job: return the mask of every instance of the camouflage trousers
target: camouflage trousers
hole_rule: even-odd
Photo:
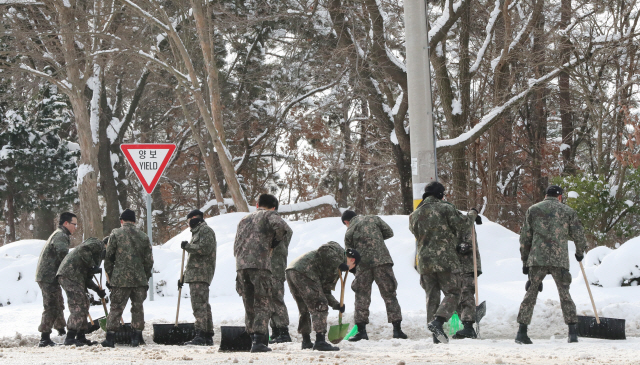
[[[521,304],[517,320],[521,324],[530,324],[539,291],[538,288],[547,274],[551,274],[556,284],[560,299],[564,319],[566,324],[573,324],[578,322],[576,310],[576,307],[571,297],[569,290],[572,279],[570,272],[564,268],[544,266],[533,266],[529,268],[529,275],[530,285]]]
[[[450,272],[432,272],[434,273],[422,274],[420,277],[420,284],[425,291],[426,297],[427,322],[431,322],[436,316],[444,317],[448,320],[453,314],[457,307],[460,299],[459,274]],[[444,299],[440,302],[440,294],[441,290],[444,294]]]
[[[284,296],[285,292],[284,281],[279,279],[275,277],[272,277],[272,287],[271,310],[271,315],[270,319],[272,328],[285,328],[289,326],[289,317],[287,308],[284,301]]]
[[[209,284],[204,282],[189,282],[191,303],[195,320],[195,329],[205,332],[214,332],[212,320],[212,313],[211,306],[209,302]]]
[[[299,318],[298,333],[303,334],[310,334],[313,325],[313,330],[317,333],[327,333],[328,301],[322,289],[321,285],[313,281],[303,274],[294,270],[287,270],[286,275],[287,281],[292,295],[296,301],[299,311]]]
[[[42,315],[41,322],[37,330],[42,333],[52,333],[52,328],[61,329],[67,326],[64,316],[64,300],[62,294],[62,290],[60,286],[57,282],[53,283],[37,282],[41,289],[44,309]]]
[[[475,322],[476,320],[475,284],[474,275],[473,273],[460,274],[460,288],[461,286],[460,300],[456,310],[462,322]]]
[[[240,296],[242,296],[245,309],[245,321],[246,331],[250,334],[258,333],[259,334],[268,334],[268,325],[271,313],[271,308],[270,303],[272,295],[271,280],[272,276],[270,271],[258,269],[242,269],[237,271],[236,286],[236,290]]]
[[[69,330],[82,331],[87,330],[87,316],[89,311],[90,303],[87,294],[86,289],[84,285],[71,280],[65,277],[58,276],[58,281],[64,290],[67,296],[67,300],[70,313],[67,324]]]
[[[131,299],[131,317],[132,315],[131,327],[135,330],[144,331],[144,312],[143,303],[147,296],[147,287],[112,287],[110,295],[111,302],[110,305],[110,311],[107,317],[107,331],[114,332],[119,330],[120,326],[120,321],[128,300]]]
[[[366,270],[357,270],[353,281],[351,287],[355,294],[355,305],[354,322],[367,324],[369,321],[369,308],[371,301],[372,284],[375,281],[378,286],[381,295],[385,303],[389,323],[402,320],[401,308],[398,302],[396,293],[397,287],[397,282],[391,264],[384,264],[372,267]]]

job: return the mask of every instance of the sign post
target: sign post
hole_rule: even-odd
[[[175,150],[176,144],[122,144],[121,149],[124,155],[130,164],[136,175],[147,193],[146,199],[147,223],[147,232],[151,245],[153,241],[152,230],[152,203],[151,194],[156,186]],[[149,282],[149,300],[153,302],[154,298],[153,269]]]

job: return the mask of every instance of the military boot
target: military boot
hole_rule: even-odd
[[[468,321],[463,321],[464,328],[461,330],[457,331],[455,335],[452,337],[455,339],[463,339],[467,338],[476,339],[477,337],[476,331],[473,327],[474,322]]]
[[[206,344],[205,334],[203,331],[197,330],[196,331],[196,336],[190,341],[184,343],[184,345],[190,345],[205,346]]]
[[[213,346],[214,344],[213,338],[214,334],[213,330],[212,332],[206,332],[204,333],[205,343],[206,346]]]
[[[401,330],[401,321],[399,320],[397,321],[392,322],[393,328],[393,338],[402,339],[407,339],[407,335]]]
[[[41,335],[41,339],[38,346],[40,347],[57,346],[58,344],[54,342],[50,339],[50,334],[52,333],[48,333],[42,332]]]
[[[433,339],[433,343],[435,344],[439,344],[441,343],[438,339],[435,334],[432,334]]]
[[[527,326],[529,325],[523,324],[519,324],[519,330],[516,335],[515,342],[519,344],[532,344],[532,340],[528,337],[527,332]]]
[[[252,346],[250,352],[254,353],[255,352],[268,352],[272,351],[265,342],[268,342],[265,335],[256,333],[252,335]]]
[[[434,320],[429,323],[428,324],[428,328],[436,337],[441,343],[448,343],[449,341],[448,337],[444,331],[443,329],[443,325],[446,321],[445,317],[437,316]]]
[[[313,346],[313,350],[322,351],[339,351],[339,347],[333,346],[327,342],[326,341],[325,333],[316,333],[316,340],[314,345]]]
[[[73,330],[69,330],[67,333],[64,343],[65,347],[66,346],[76,345],[78,347],[83,346],[86,344],[76,340],[77,331]]]
[[[131,333],[131,347],[138,347],[141,343],[141,341],[143,345],[144,343],[142,340],[142,331],[138,330],[133,330]]]
[[[292,340],[288,331],[288,327],[283,327],[278,329],[277,328],[278,334],[278,336],[273,339],[273,343],[283,343],[292,342]]]
[[[106,334],[106,339],[100,343],[102,347],[107,347],[114,348],[115,346],[115,332],[108,331]]]
[[[84,345],[92,346],[97,344],[97,341],[92,341],[86,338],[86,336],[84,331],[78,331],[76,337],[76,341],[82,343],[86,344]]]
[[[362,340],[369,340],[366,330],[366,324],[362,323],[363,324],[356,324],[357,328],[357,332],[355,335],[348,339],[348,341],[355,342]]]
[[[578,331],[577,324],[573,323],[575,324],[569,324],[568,327],[568,343],[577,343],[578,341]]]
[[[307,349],[311,349],[314,347],[314,343],[312,341],[311,343],[310,334],[303,334],[302,337],[303,339],[301,348],[302,350]]]
[[[269,344],[272,344],[276,343],[276,339],[279,335],[280,329],[278,328],[272,328],[272,331],[270,335]]]
[[[64,327],[55,330],[58,332],[58,336],[62,336],[66,335],[66,332]]]

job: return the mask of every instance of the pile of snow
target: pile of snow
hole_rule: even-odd
[[[595,248],[588,252],[585,258],[585,272],[587,273],[588,281],[593,284],[608,288],[624,286],[638,286],[640,279],[640,237],[636,237],[628,241],[615,250],[603,246]]]
[[[484,338],[499,339],[512,339],[517,329],[516,319],[527,277],[522,274],[519,247],[519,235],[485,218],[483,225],[477,227],[478,241],[482,259],[483,274],[479,278],[479,299],[487,301],[487,313],[481,324],[481,334]],[[0,336],[15,337],[16,332],[26,335],[36,335],[42,309],[41,296],[37,284],[33,282],[36,263],[43,241],[20,241],[0,248],[0,299],[4,302],[9,297],[11,304],[0,309]],[[428,339],[431,335],[426,331],[425,294],[419,283],[419,276],[413,267],[415,247],[415,240],[408,228],[408,216],[382,216],[393,229],[396,235],[386,242],[395,263],[394,270],[398,283],[398,297],[403,313],[403,329],[413,339]],[[235,291],[235,261],[233,255],[233,245],[237,223],[247,213],[233,213],[205,219],[214,230],[217,238],[217,266],[210,292],[214,325],[244,325],[244,310],[242,301]],[[181,255],[180,242],[191,238],[190,230],[186,229],[161,246],[154,247],[154,273],[155,300],[145,302],[146,337],[150,339],[152,332],[151,323],[171,323],[175,318]],[[640,287],[591,286],[600,316],[626,319],[627,336],[640,336]],[[346,228],[337,217],[304,222],[294,221],[289,223],[294,232],[289,251],[289,261],[331,240],[343,245]],[[529,332],[533,338],[565,337],[567,329],[563,321],[557,289],[550,275],[544,282],[544,291],[540,293]],[[611,278],[625,275],[622,269],[604,267],[613,253],[620,252],[622,257],[633,261],[632,255],[640,251],[638,244],[633,240],[606,255],[602,247],[590,252],[585,259],[592,276],[601,271],[612,272]],[[390,338],[392,328],[387,322],[385,305],[375,284],[372,295],[369,335],[372,340]],[[580,315],[594,315],[578,263],[573,258],[570,271],[574,279],[571,292]],[[286,287],[285,299],[291,320],[290,333],[296,334],[298,311],[295,302]],[[349,288],[353,278],[350,273],[347,282],[345,323],[353,323],[354,292]],[[194,322],[189,300],[181,300],[180,322]],[[93,306],[90,313],[95,318],[104,315],[101,307]],[[337,313],[330,310],[329,325],[337,323]],[[128,308],[124,314],[124,321],[131,321]],[[572,259],[576,248],[570,243],[570,256]],[[186,285],[182,295],[188,299],[189,291]],[[18,272],[23,277],[17,282]]]

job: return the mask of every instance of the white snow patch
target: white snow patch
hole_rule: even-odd
[[[579,193],[575,191],[572,191],[568,192],[568,197],[571,198],[577,198],[579,197]]]
[[[84,177],[89,173],[94,171],[93,167],[91,165],[85,164],[81,164],[78,168],[77,173],[78,171],[77,180],[77,186],[80,187],[80,186],[83,182]]]
[[[563,151],[567,149],[570,149],[571,147],[570,145],[563,143],[560,146],[560,151]]]

